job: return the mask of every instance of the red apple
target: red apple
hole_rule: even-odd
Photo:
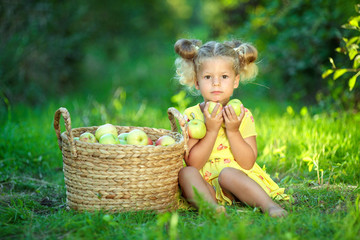
[[[79,140],[83,142],[94,143],[96,142],[96,138],[95,137],[92,133],[88,132],[84,132],[86,133],[82,133],[79,138]]]
[[[153,142],[151,138],[149,136],[148,138],[148,145],[153,145]]]
[[[175,139],[168,135],[163,135],[165,136],[162,136],[157,140],[155,144],[156,144],[156,146],[162,145],[160,146],[166,146],[174,144],[176,142]]]

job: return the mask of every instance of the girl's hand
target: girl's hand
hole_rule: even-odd
[[[223,113],[223,117],[225,121],[226,132],[227,131],[235,132],[240,130],[239,129],[241,122],[245,115],[245,109],[242,103],[241,108],[241,112],[239,116],[237,116],[232,106],[230,105],[225,106],[222,112]]]
[[[205,123],[206,127],[208,132],[215,132],[217,133],[221,127],[223,120],[222,110],[220,105],[221,104],[217,103],[213,110],[211,114],[210,114],[208,110],[209,108],[209,102],[206,102],[203,113],[204,113]],[[220,110],[218,114],[217,113],[220,108]]]

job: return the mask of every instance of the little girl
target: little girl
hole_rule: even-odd
[[[185,158],[186,166],[179,172],[179,182],[184,196],[191,204],[198,206],[194,198],[195,194],[193,187],[197,190],[207,202],[214,206],[218,212],[225,211],[224,204],[231,205],[233,201],[237,200],[252,206],[260,207],[262,211],[274,217],[284,216],[288,213],[271,199],[274,198],[282,199],[287,197],[284,193],[284,189],[280,188],[256,163],[257,151],[256,134],[254,120],[250,111],[241,104],[241,113],[238,117],[233,108],[227,105],[234,90],[239,87],[239,82],[254,78],[257,74],[257,67],[255,63],[257,56],[257,50],[252,45],[238,41],[233,41],[221,43],[212,41],[202,45],[201,41],[181,39],[176,42],[175,51],[180,57],[176,59],[177,77],[180,83],[199,91],[205,101],[185,110],[184,115],[190,120],[196,118],[204,121],[207,129],[205,137],[199,140],[190,138],[188,142],[189,153]],[[217,102],[216,106],[210,115],[209,111],[209,102]]]

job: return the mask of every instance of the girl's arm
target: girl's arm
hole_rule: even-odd
[[[241,135],[239,128],[242,120],[245,114],[245,110],[243,106],[241,106],[242,111],[239,117],[236,114],[234,110],[231,106],[225,106],[223,113],[225,121],[226,131],[232,153],[237,163],[243,168],[247,170],[251,169],[255,163],[257,156],[257,151],[256,136],[252,136],[244,139]]]
[[[189,151],[189,155],[185,159],[187,165],[195,167],[200,170],[205,164],[208,160],[210,156],[218,134],[220,128],[223,121],[222,113],[216,114],[220,106],[218,103],[211,115],[208,111],[209,104],[207,102],[204,109],[204,114],[205,122],[207,130],[205,137],[199,140],[197,139],[189,139],[188,143]]]

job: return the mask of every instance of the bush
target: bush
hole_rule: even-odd
[[[39,0],[32,0],[30,1],[1,1],[0,4],[0,79],[0,93],[12,102],[16,102],[25,101],[29,103],[41,103],[45,102],[47,97],[58,93],[59,89],[69,88],[73,87],[70,76],[75,74],[76,66],[82,57],[82,51],[81,46],[83,39],[87,37],[87,32],[79,29],[82,26],[76,25],[84,13],[84,9],[74,4],[68,2]]]
[[[360,19],[360,4],[355,7],[358,16],[351,17],[348,22],[342,26],[345,29],[352,30],[349,38],[343,38],[340,46],[335,49],[336,52],[343,54],[343,62],[342,60],[338,66],[331,57],[330,61],[332,68],[325,71],[322,76],[325,78],[332,75],[332,79],[328,79],[329,86],[331,94],[329,98],[319,98],[322,104],[330,101],[330,99],[337,105],[344,106],[347,108],[360,110],[360,89],[359,84],[356,84],[358,76],[360,75],[360,57],[359,53],[360,41],[360,34],[359,36],[360,29],[359,25]],[[345,81],[340,79],[345,79]]]
[[[354,12],[355,0],[347,1],[345,5],[342,0],[292,1],[278,1],[257,1],[255,5],[244,4],[240,4],[237,8],[230,11],[232,15],[232,25],[235,30],[235,35],[242,37],[247,41],[251,41],[258,47],[260,54],[259,60],[260,70],[259,81],[265,85],[270,87],[270,93],[272,97],[279,99],[285,99],[290,98],[296,101],[302,100],[308,103],[315,103],[318,92],[328,93],[328,85],[326,80],[322,79],[321,75],[328,64],[328,57],[335,57],[334,49],[339,45],[342,36],[340,29],[341,23],[345,22]],[[236,14],[243,12],[243,6],[247,7],[247,21],[243,24],[244,14],[236,18]]]

